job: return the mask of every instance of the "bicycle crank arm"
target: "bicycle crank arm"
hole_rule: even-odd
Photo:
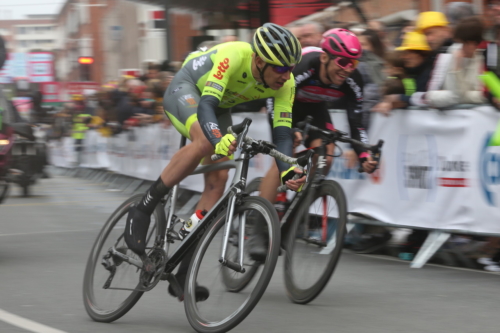
[[[241,273],[245,273],[246,271],[244,267],[237,263],[235,263],[229,260],[225,260],[221,258],[220,257],[219,261],[222,265],[227,267],[237,272]]]
[[[143,262],[140,260],[133,259],[119,251],[113,246],[114,247],[111,247],[109,251],[111,254],[111,255],[119,258],[124,261],[141,269],[143,268]]]

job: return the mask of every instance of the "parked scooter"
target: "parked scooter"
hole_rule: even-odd
[[[45,158],[45,143],[38,142],[33,132],[33,129],[31,125],[27,123],[14,123],[12,126],[14,133],[13,147],[12,147],[10,168],[7,175],[7,181],[18,184],[22,189],[23,196],[25,197],[29,196],[30,192],[29,188],[40,178],[42,178],[44,174]]]

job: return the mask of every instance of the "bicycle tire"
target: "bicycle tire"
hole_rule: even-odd
[[[270,202],[260,197],[244,197],[242,203],[236,209],[235,214],[247,209],[259,211],[265,218],[270,233],[269,235],[271,240],[266,260],[263,266],[262,274],[256,284],[255,288],[250,294],[249,298],[229,316],[218,322],[210,322],[200,316],[197,305],[194,292],[196,284],[196,279],[202,260],[209,245],[221,227],[225,225],[225,221],[226,211],[219,214],[208,228],[200,240],[190,264],[185,286],[186,293],[184,299],[186,315],[190,324],[197,332],[204,333],[214,333],[227,332],[236,326],[247,317],[259,301],[266,289],[272,277],[278,258],[280,242],[280,232],[278,218],[276,211]]]
[[[93,287],[95,270],[97,265],[100,265],[102,250],[103,245],[110,233],[123,216],[127,213],[132,204],[139,202],[144,194],[138,194],[131,197],[121,204],[111,215],[101,230],[93,246],[88,259],[84,275],[83,290],[83,296],[85,308],[88,314],[94,321],[107,323],[115,321],[127,313],[139,300],[142,296],[144,292],[140,291],[131,291],[131,294],[115,309],[101,309],[95,300]],[[155,218],[155,228],[150,227],[150,231],[155,233],[153,240],[156,238],[156,233],[159,229],[159,225],[162,218],[164,219],[163,205],[159,204],[156,208],[153,214]],[[140,286],[139,280],[135,289]]]
[[[228,291],[233,292],[239,292],[245,288],[253,279],[258,270],[260,263],[256,262],[252,262],[254,264],[246,266],[247,270],[240,278],[236,278],[233,270],[224,266],[221,271],[221,276],[224,283]],[[259,177],[252,180],[247,186],[245,192],[249,194],[253,192],[257,192],[259,190],[262,179],[263,178]]]
[[[332,276],[340,257],[346,232],[347,214],[347,206],[345,194],[341,186],[336,182],[332,180],[325,180],[315,190],[311,189],[314,193],[310,193],[304,198],[306,200],[299,210],[297,216],[302,217],[294,219],[293,223],[286,237],[286,247],[287,251],[284,266],[284,272],[285,284],[287,295],[292,302],[300,304],[307,304],[316,298],[326,286]],[[309,209],[316,199],[322,196],[329,196],[334,198],[339,209],[339,215],[336,226],[335,248],[331,251],[329,259],[325,269],[317,281],[310,288],[302,288],[298,286],[294,278],[293,267],[294,243],[297,236],[298,230],[305,218],[309,219]]]

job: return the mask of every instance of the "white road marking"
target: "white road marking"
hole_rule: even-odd
[[[78,230],[72,230],[52,231],[37,232],[25,233],[20,233],[4,234],[0,234],[0,237],[5,236],[19,236],[28,235],[45,234],[58,233],[77,232],[82,232],[97,231],[100,229],[82,229]]]
[[[0,320],[12,325],[32,332],[39,333],[65,333],[67,332],[56,329],[50,327],[19,316],[7,312],[0,309]]]

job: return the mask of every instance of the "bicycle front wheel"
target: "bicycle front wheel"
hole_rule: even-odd
[[[340,256],[346,231],[347,213],[347,208],[345,195],[341,187],[337,182],[330,180],[325,180],[318,187],[310,190],[299,210],[287,235],[286,246],[287,250],[284,267],[285,284],[288,296],[293,303],[305,304],[310,302],[318,296],[327,284],[334,271]]]
[[[266,260],[260,266],[257,272],[249,271],[255,275],[247,285],[244,291],[238,293],[230,292],[226,287],[221,276],[221,271],[228,268],[219,263],[226,219],[226,210],[218,215],[201,238],[189,267],[185,288],[185,307],[187,318],[194,329],[199,332],[206,333],[225,332],[233,328],[246,318],[259,301],[268,285],[274,271],[278,258],[280,242],[280,231],[277,213],[272,205],[265,199],[258,197],[245,197],[240,205],[236,207],[233,219],[233,225],[239,225],[245,218],[246,221],[261,219],[262,231],[263,239],[267,248]],[[196,303],[194,291],[197,285],[206,286],[210,291],[210,297],[204,302]],[[245,248],[244,242],[237,245]],[[234,260],[231,256],[226,255],[227,259]],[[248,273],[237,273],[243,275]]]
[[[131,206],[138,203],[144,194],[137,194],[126,200],[110,217],[99,234],[93,246],[88,259],[84,275],[83,294],[85,308],[90,317],[97,322],[111,322],[120,318],[132,308],[142,296],[143,292],[135,290],[141,287],[141,276],[142,270],[115,257],[110,257],[107,262],[113,266],[114,276],[108,288],[104,287],[110,276],[110,271],[106,270],[102,264],[104,258],[113,245],[120,252],[135,259],[140,260],[126,245],[123,235],[126,221],[126,217]],[[158,205],[151,218],[151,222],[147,237],[147,252],[150,256],[159,228],[159,224],[164,215],[162,205]]]

